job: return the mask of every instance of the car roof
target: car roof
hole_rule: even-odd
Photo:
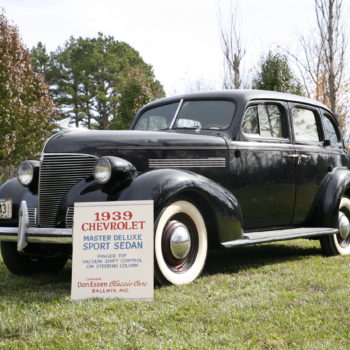
[[[305,97],[297,95],[292,94],[273,91],[259,90],[238,89],[236,90],[226,90],[220,91],[202,92],[183,94],[170,97],[163,98],[152,102],[146,105],[145,108],[148,108],[154,104],[162,104],[174,102],[178,100],[185,99],[211,99],[215,98],[220,99],[233,99],[238,102],[245,103],[252,100],[266,99],[277,100],[282,100],[290,102],[302,103],[311,105],[323,108],[331,112],[329,108],[323,104],[315,100]]]

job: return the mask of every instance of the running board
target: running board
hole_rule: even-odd
[[[289,240],[301,238],[306,238],[316,236],[320,236],[334,234],[338,234],[338,229],[332,228],[328,228],[320,227],[322,228],[312,227],[306,227],[302,228],[298,228],[286,229],[267,231],[247,232],[240,238],[236,240],[222,243],[223,246],[227,247],[231,247],[252,244],[279,241]]]

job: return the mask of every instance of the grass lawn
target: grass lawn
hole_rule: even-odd
[[[198,349],[350,349],[350,257],[322,257],[318,241],[297,240],[286,242],[239,248],[210,254],[204,274],[191,285],[178,287],[172,286],[157,288],[155,292],[155,300],[151,302],[136,302],[117,300],[90,300],[79,302],[70,302],[70,265],[59,276],[42,275],[22,277],[10,275],[0,260],[0,349]]]

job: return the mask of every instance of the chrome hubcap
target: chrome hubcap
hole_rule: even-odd
[[[340,212],[339,215],[339,233],[343,240],[345,240],[348,236],[350,232],[350,223],[348,218],[344,213]]]
[[[184,259],[188,254],[190,250],[191,246],[191,239],[190,234],[186,226],[182,223],[178,221],[172,221],[169,229],[170,239],[170,248],[171,252],[175,258],[180,259]]]

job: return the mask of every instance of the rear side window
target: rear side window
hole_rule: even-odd
[[[259,104],[252,106],[248,107],[245,113],[243,120],[242,127],[242,131],[246,134],[253,136],[259,136],[265,138],[283,138],[282,112],[281,107],[275,104]]]
[[[292,109],[292,117],[294,132],[294,134],[296,141],[309,141],[316,142],[320,140],[318,131],[316,115],[314,111],[304,108],[300,107],[296,107]]]
[[[326,115],[323,115],[323,122],[325,137],[325,139],[330,141],[333,144],[335,144],[339,142],[340,140],[339,133],[338,135],[337,129],[333,123],[330,119],[330,117]]]

